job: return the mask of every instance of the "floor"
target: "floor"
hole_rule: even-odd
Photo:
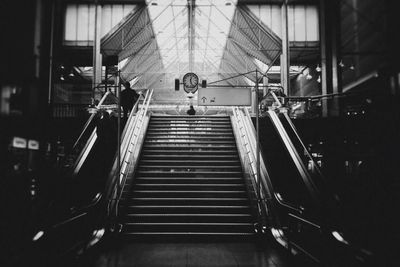
[[[241,266],[274,267],[311,266],[303,261],[303,259],[294,257],[288,254],[286,250],[273,243],[269,245],[267,241],[261,245],[253,242],[206,242],[152,242],[126,243],[120,244],[109,249],[104,247],[81,262],[77,266],[94,267],[124,267],[133,266],[154,267],[152,266],[197,267],[222,267]]]

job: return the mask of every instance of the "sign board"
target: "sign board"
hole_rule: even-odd
[[[28,143],[28,149],[35,150],[39,150],[39,142],[35,140],[29,140]]]
[[[25,138],[17,137],[13,137],[12,142],[12,147],[17,148],[23,148],[23,149],[27,148],[27,140]]]
[[[251,106],[251,88],[243,88],[215,87],[216,88],[210,87],[205,88],[199,88],[198,95],[198,105],[201,106]]]

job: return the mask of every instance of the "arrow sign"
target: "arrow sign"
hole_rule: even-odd
[[[227,87],[221,88],[216,88],[208,87],[206,88],[199,88],[198,93],[198,105],[205,106],[209,105],[210,106],[251,106],[251,88],[237,88],[239,87],[231,88]]]

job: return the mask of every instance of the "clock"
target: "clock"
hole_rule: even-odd
[[[193,93],[197,91],[198,87],[199,80],[198,76],[194,73],[189,72],[191,73],[187,73],[183,76],[183,80],[184,90],[188,93]]]

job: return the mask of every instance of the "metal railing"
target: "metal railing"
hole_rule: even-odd
[[[252,189],[254,191],[257,198],[257,208],[259,219],[259,223],[262,228],[262,231],[266,229],[267,214],[271,214],[271,210],[268,207],[268,202],[273,196],[273,188],[261,152],[260,153],[259,158],[260,162],[257,165],[257,144],[255,136],[255,130],[251,120],[251,116],[246,108],[232,107],[232,112],[233,114],[232,119],[237,138],[238,143],[242,158],[245,170],[250,174]]]
[[[137,153],[140,148],[139,139],[144,130],[144,125],[148,112],[150,102],[153,94],[153,90],[148,90],[142,104],[141,104],[137,113],[131,112],[122,135],[120,164],[120,168],[118,171],[118,158],[116,159],[109,177],[110,185],[109,190],[107,194],[108,198],[108,215],[113,217],[114,219],[118,217],[118,206],[124,186],[126,182],[127,176],[130,172],[131,168],[134,168],[138,157],[132,157],[133,153]],[[135,110],[138,105],[140,100],[139,99],[132,110]]]

